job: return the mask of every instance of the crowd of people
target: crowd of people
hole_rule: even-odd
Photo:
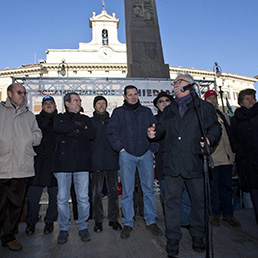
[[[129,85],[124,88],[124,104],[114,109],[112,116],[107,112],[108,100],[103,96],[95,96],[93,103],[94,110],[92,118],[84,115],[80,96],[74,92],[69,93],[64,96],[65,113],[58,113],[55,99],[51,96],[45,96],[42,100],[42,111],[36,116],[26,108],[26,89],[22,84],[13,83],[7,89],[7,100],[0,104],[0,228],[2,245],[12,250],[17,251],[22,249],[22,245],[15,237],[22,212],[25,196],[28,201],[28,210],[26,218],[26,234],[33,235],[38,221],[40,199],[43,190],[46,186],[49,198],[48,206],[44,220],[45,224],[44,233],[49,235],[54,229],[54,221],[58,220],[59,232],[57,244],[67,243],[71,225],[69,199],[73,188],[77,229],[81,241],[86,242],[91,241],[91,235],[88,229],[88,221],[91,215],[95,222],[93,231],[99,233],[103,231],[104,214],[102,200],[102,191],[105,184],[108,200],[108,224],[114,231],[120,231],[121,239],[128,239],[132,233],[135,215],[134,202],[135,177],[137,170],[143,197],[143,215],[146,227],[153,235],[162,236],[163,232],[156,223],[157,219],[156,198],[153,186],[154,176],[159,180],[162,207],[165,218],[165,236],[167,240],[166,250],[169,257],[176,257],[179,253],[179,243],[182,237],[181,227],[187,227],[192,238],[192,249],[197,252],[204,252],[206,248],[204,240],[205,234],[205,209],[203,157],[200,153],[202,148],[209,146],[214,165],[209,169],[210,195],[212,211],[210,223],[219,227],[222,220],[232,226],[241,226],[240,222],[234,217],[232,201],[232,167],[236,164],[240,187],[251,195],[257,224],[258,220],[258,138],[257,134],[258,120],[258,108],[255,97],[256,92],[252,89],[243,90],[239,93],[238,102],[240,106],[231,119],[218,108],[217,92],[212,90],[206,91],[203,101],[193,89],[194,81],[190,74],[179,74],[173,82],[174,97],[161,91],[152,102],[159,112],[154,116],[150,108],[141,105],[138,96],[138,89],[133,85]],[[122,210],[122,226],[119,221],[118,170],[120,173],[122,192],[121,204]],[[154,174],[154,156],[156,161]]]

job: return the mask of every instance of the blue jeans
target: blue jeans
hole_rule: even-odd
[[[89,184],[89,173],[85,171],[80,172],[75,172],[71,173],[67,172],[61,173],[54,173],[55,177],[57,178],[58,186],[57,202],[58,210],[58,222],[60,231],[69,231],[71,225],[69,219],[70,221],[70,210],[69,201],[72,178],[73,177],[76,196],[77,201],[78,205],[78,219],[76,223],[79,231],[88,228],[88,224],[86,221],[89,216],[89,209],[90,205],[89,204],[88,190]]]
[[[156,207],[156,200],[155,193],[153,187],[154,178],[153,159],[153,155],[151,151],[148,151],[143,155],[139,157],[132,155],[125,151],[120,152],[119,159],[120,171],[120,175],[122,186],[122,197],[121,202],[123,214],[124,218],[122,219],[122,223],[127,226],[133,226],[134,219],[133,197],[135,178],[135,172],[137,166],[140,179],[142,189],[143,193],[144,211],[144,218],[147,226],[151,224],[156,223],[157,214]]]

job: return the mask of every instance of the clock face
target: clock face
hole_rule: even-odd
[[[112,56],[112,50],[109,48],[101,48],[99,51],[99,57],[103,60],[109,60]]]

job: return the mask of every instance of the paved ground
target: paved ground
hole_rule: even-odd
[[[120,233],[113,230],[109,227],[107,219],[104,220],[104,231],[100,233],[93,232],[94,220],[89,220],[89,228],[92,238],[90,242],[85,243],[80,240],[75,222],[72,219],[72,225],[67,243],[63,245],[58,245],[56,241],[59,232],[57,223],[55,223],[55,228],[53,234],[47,235],[43,234],[44,223],[41,220],[36,226],[36,230],[34,236],[27,236],[24,231],[26,226],[25,223],[20,223],[17,238],[24,246],[23,250],[14,253],[7,248],[0,247],[0,258],[39,258],[43,257],[50,258],[72,258],[77,257],[104,258],[163,258],[167,257],[165,249],[166,243],[165,237],[156,237],[146,230],[142,217],[137,217],[130,238],[126,240],[120,239]],[[255,222],[253,209],[235,210],[235,216],[242,224],[242,228],[235,228],[223,222],[221,226],[213,228],[213,235],[214,257],[219,258],[258,258],[258,226]],[[180,252],[178,257],[185,258],[200,258],[206,257],[206,253],[198,254],[193,251],[191,245],[191,238],[187,229],[182,229],[183,237],[180,243]],[[158,224],[164,231],[165,225],[163,216],[160,212],[160,207],[158,207],[159,215],[158,220]],[[42,204],[41,215],[45,208]]]

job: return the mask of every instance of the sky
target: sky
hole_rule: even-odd
[[[251,77],[258,75],[258,0],[253,0],[156,0],[157,11],[165,62],[169,65],[208,70],[213,70],[214,62],[218,62],[223,71]],[[0,14],[0,70],[7,67],[16,68],[24,64],[34,64],[40,59],[46,59],[45,50],[50,49],[79,49],[79,42],[91,42],[92,33],[89,27],[89,18],[92,17],[92,12],[101,13],[102,9],[102,0],[46,0],[42,1],[36,0],[11,0],[1,1]],[[110,14],[115,13],[120,20],[118,36],[120,42],[126,43],[125,33],[124,0],[105,0],[105,9]],[[258,82],[254,85],[258,89]]]

